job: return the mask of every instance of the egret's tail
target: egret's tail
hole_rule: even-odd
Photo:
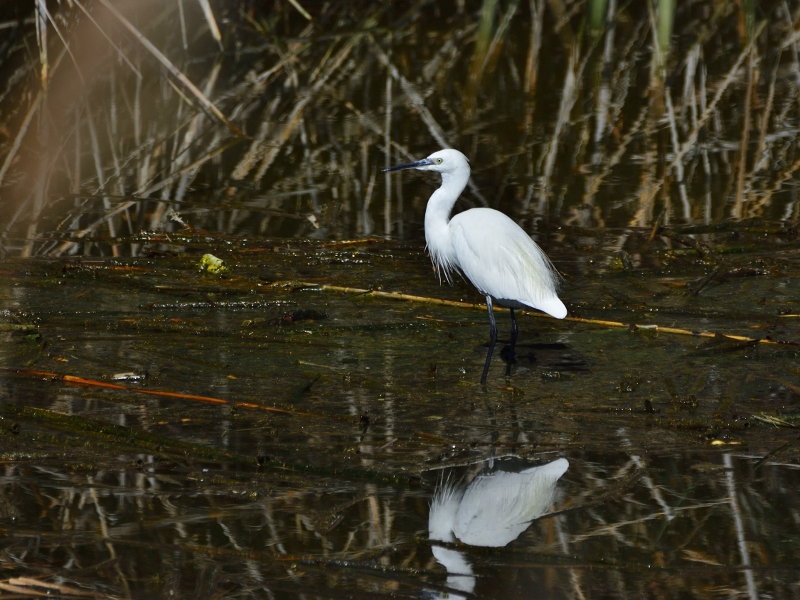
[[[553,296],[543,299],[537,301],[533,306],[538,309],[558,319],[562,319],[567,316],[567,310],[564,304],[557,296],[553,295]]]

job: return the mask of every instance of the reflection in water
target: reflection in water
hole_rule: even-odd
[[[520,471],[510,470],[517,466],[517,461],[487,461],[488,467],[478,473],[469,483],[453,481],[450,476],[440,481],[434,494],[429,515],[429,534],[431,540],[451,543],[457,541],[474,546],[501,547],[511,543],[551,506],[554,501],[558,479],[567,471],[570,462],[561,458],[545,465],[530,467]],[[448,571],[447,587],[470,593],[474,590],[475,582],[471,565],[461,551],[439,546],[432,546],[433,555]]]

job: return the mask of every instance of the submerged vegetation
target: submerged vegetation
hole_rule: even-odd
[[[325,2],[321,0],[29,0],[0,7],[0,597],[189,598],[529,598],[532,590],[552,598],[795,597],[800,559],[798,426],[800,422],[800,248],[796,174],[800,167],[800,5],[797,1],[449,0]],[[456,207],[489,205],[509,215],[542,245],[564,276],[565,321],[523,313],[516,356],[505,348],[491,366],[490,386],[479,386],[487,330],[482,298],[465,282],[440,286],[424,253],[423,214],[432,183],[422,176],[389,178],[380,169],[427,155],[444,145],[461,149],[470,159],[474,178]]]

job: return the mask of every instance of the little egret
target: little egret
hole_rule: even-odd
[[[438,151],[419,161],[391,167],[383,171],[411,169],[439,172],[442,177],[442,184],[432,195],[427,204],[424,227],[427,247],[441,282],[442,275],[451,284],[451,271],[459,271],[485,296],[490,322],[490,343],[480,383],[485,385],[497,335],[497,328],[493,311],[493,303],[510,308],[512,322],[511,347],[515,345],[518,331],[514,308],[534,308],[562,320],[568,311],[557,295],[558,274],[546,255],[524,230],[503,213],[489,208],[473,208],[450,218],[452,208],[468,182],[471,173],[468,159],[460,152],[451,148]]]

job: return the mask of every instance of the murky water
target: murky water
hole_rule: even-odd
[[[696,298],[686,294],[686,276],[648,268],[633,272],[573,267],[577,283],[562,294],[571,312],[597,324],[523,316],[515,365],[495,358],[486,391],[478,385],[488,327],[482,310],[334,291],[273,278],[276,273],[301,273],[309,282],[354,285],[360,281],[437,297],[480,301],[466,284],[438,288],[419,249],[389,242],[339,246],[285,243],[279,248],[246,242],[221,254],[232,269],[223,277],[198,272],[199,256],[97,262],[20,260],[6,263],[0,295],[7,307],[2,362],[13,370],[3,373],[3,520],[5,564],[21,575],[52,573],[70,589],[83,586],[114,596],[345,596],[351,592],[419,597],[527,597],[533,592],[551,595],[678,595],[687,589],[794,595],[796,578],[796,482],[797,346],[663,333],[653,324],[733,334],[768,334],[776,341],[792,341],[793,318],[775,316],[798,300],[790,261],[782,262],[780,275],[714,280]],[[514,515],[531,502],[535,514],[489,530],[510,529],[506,545],[429,534],[429,509],[437,484],[464,485],[491,472],[520,472],[565,457],[569,467],[550,491],[500,482],[470,502],[480,531],[480,515]],[[637,331],[603,325],[600,319],[641,323]],[[736,264],[757,264],[761,259],[748,252]]]
[[[756,8],[747,3],[680,3],[663,56],[656,50],[665,15],[634,3],[486,2],[301,4],[311,23],[288,2],[270,8],[213,4],[226,52],[220,55],[204,16],[194,4],[117,5],[248,138],[238,135],[188,90],[184,101],[168,83],[154,56],[127,37],[121,42],[135,69],[92,49],[99,43],[65,6],[58,15],[88,84],[79,90],[52,38],[48,93],[36,97],[40,62],[21,58],[17,35],[37,48],[33,29],[15,24],[4,68],[16,109],[3,108],[11,141],[31,114],[24,145],[4,145],[0,279],[0,597],[197,598],[564,598],[793,597],[800,595],[800,464],[796,430],[800,413],[799,258],[794,174],[797,168],[795,3]],[[498,312],[500,338],[486,388],[479,385],[489,330],[482,297],[466,282],[440,286],[424,251],[421,216],[435,180],[406,174],[386,181],[379,168],[428,153],[447,143],[469,155],[475,175],[460,207],[487,205],[502,209],[535,237],[564,275],[565,321],[523,313],[516,354],[510,353],[508,312]],[[115,32],[120,23],[99,3],[88,8],[101,26]],[[203,271],[209,253],[224,261],[223,273]],[[614,18],[590,26],[599,4]],[[47,105],[49,120],[33,119]]]

